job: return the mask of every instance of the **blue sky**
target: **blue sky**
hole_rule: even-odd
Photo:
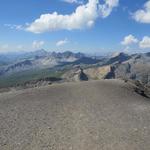
[[[15,51],[33,50],[43,48],[50,51],[63,51],[68,50],[75,51],[79,51],[87,53],[100,53],[120,51],[127,51],[131,52],[138,51],[138,52],[149,51],[150,47],[150,0],[99,0],[99,2],[96,0],[87,0],[81,1],[73,0],[20,0],[1,0],[0,11],[0,52]],[[39,16],[44,15],[44,18],[48,19],[48,23],[44,19]],[[81,7],[81,11],[77,12],[78,7]],[[90,10],[89,14],[85,10]],[[38,23],[35,23],[37,19],[39,19]],[[57,14],[52,14],[57,11]],[[100,6],[99,10],[96,8]],[[74,16],[71,14],[74,13]],[[67,17],[64,15],[68,15]]]

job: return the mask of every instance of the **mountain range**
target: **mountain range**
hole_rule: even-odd
[[[12,74],[13,73],[28,70],[34,69],[51,68],[68,63],[71,63],[76,61],[84,57],[84,54],[80,53],[74,53],[67,51],[68,52],[59,53],[53,52],[51,53],[44,50],[38,50],[34,52],[22,53],[13,53],[6,55],[7,54],[0,55],[0,62],[1,66],[0,71],[0,75]]]
[[[13,86],[19,84],[29,82],[31,81],[33,84],[36,80],[41,82],[45,78],[57,77],[62,79],[62,81],[82,81],[82,79],[90,80],[107,79],[115,79],[136,80],[140,81],[143,85],[150,85],[150,53],[127,54],[122,52],[115,54],[111,56],[95,57],[91,56],[81,53],[74,53],[69,51],[63,52],[48,52],[42,49],[32,52],[24,52],[16,53],[0,54],[0,83],[1,87],[6,86],[9,81],[9,86]]]

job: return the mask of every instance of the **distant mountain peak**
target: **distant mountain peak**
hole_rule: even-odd
[[[112,57],[125,56],[123,55],[127,56],[128,54],[124,52],[116,52],[112,54],[111,57],[112,59]]]
[[[132,57],[126,53],[122,52],[121,52],[117,54],[112,56],[107,63],[107,64],[120,63],[121,63],[130,59]]]

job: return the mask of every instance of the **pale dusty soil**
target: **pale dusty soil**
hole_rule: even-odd
[[[150,103],[149,99],[142,97],[133,91],[132,87],[122,81],[116,80],[106,80],[104,81],[96,81],[77,83],[67,83],[38,88],[0,94],[0,150],[150,150]]]

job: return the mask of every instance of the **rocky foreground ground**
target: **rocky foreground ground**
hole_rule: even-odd
[[[91,81],[75,83],[66,83],[37,88],[23,90],[5,93],[0,93],[0,150],[150,150],[150,99],[135,92],[134,87],[130,84],[120,80],[103,80],[101,81]]]

